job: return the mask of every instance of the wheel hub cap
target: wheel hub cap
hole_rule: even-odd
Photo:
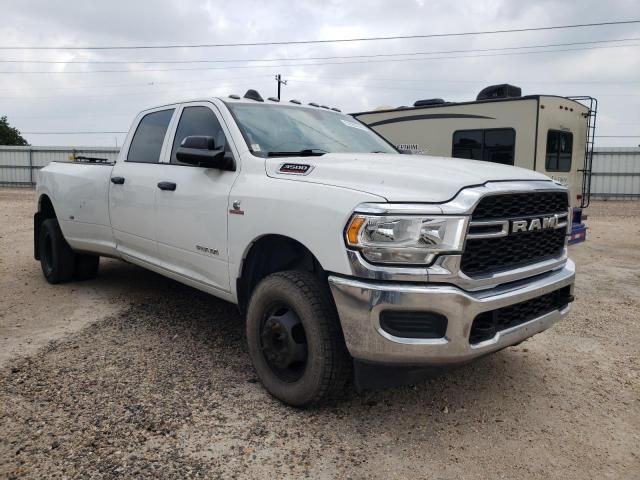
[[[261,333],[262,347],[263,353],[268,363],[273,367],[285,370],[304,363],[307,357],[307,346],[302,325],[297,315],[291,310],[287,308],[280,308],[269,316],[263,325]]]

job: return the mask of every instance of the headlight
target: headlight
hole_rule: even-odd
[[[356,214],[351,219],[345,231],[347,245],[360,250],[363,256],[372,263],[426,265],[432,263],[438,253],[458,253],[462,251],[467,224],[467,217],[440,216],[436,215],[420,216],[380,216]]]

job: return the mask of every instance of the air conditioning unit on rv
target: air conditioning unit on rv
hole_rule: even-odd
[[[418,100],[414,103],[414,107],[426,106],[437,105],[441,105],[447,103],[441,98],[433,98],[429,99]]]
[[[477,100],[483,100],[503,98],[516,98],[522,96],[522,92],[520,87],[515,86],[508,84],[501,84],[489,86],[481,90],[477,96]]]

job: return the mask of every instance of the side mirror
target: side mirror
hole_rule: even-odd
[[[224,147],[216,148],[214,137],[206,136],[189,136],[184,139],[176,152],[176,157],[178,161],[192,165],[208,168],[214,168],[227,171],[235,171],[235,164],[232,157],[226,153]]]

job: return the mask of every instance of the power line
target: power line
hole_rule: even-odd
[[[322,60],[389,57],[461,53],[484,52],[541,48],[597,44],[636,41],[640,40],[639,36],[630,38],[616,39],[547,44],[477,49],[446,50],[421,52],[400,52],[384,54],[371,54],[311,57],[257,58],[226,60],[205,60],[201,59],[193,60],[169,60],[135,61],[95,60],[71,60],[67,61],[61,60],[0,60],[0,63],[27,64],[71,64],[104,65],[129,64],[169,64],[222,63],[259,62],[288,61],[313,60]]]
[[[130,96],[153,95],[164,93],[170,93],[178,90],[184,93],[185,89],[185,84],[190,82],[165,82],[168,83],[182,84],[176,86],[161,90],[136,91],[132,92],[128,91],[85,95],[68,95],[64,94],[52,95],[37,95],[33,96],[19,95],[0,95],[0,99],[10,99],[14,100],[29,99],[54,98],[89,98]],[[264,82],[238,82],[231,84],[214,84],[208,89],[215,88],[231,88],[248,86],[253,88],[257,84],[264,85]],[[202,90],[203,87],[192,87],[192,89]],[[40,88],[34,87],[34,90],[40,91]],[[135,87],[135,85],[130,86]]]
[[[245,76],[232,78],[199,80],[185,80],[177,81],[137,83],[102,84],[86,85],[78,85],[63,87],[55,87],[49,88],[37,86],[30,88],[21,87],[18,91],[33,90],[50,92],[64,90],[90,89],[152,87],[159,85],[179,85],[184,88],[193,84],[207,83],[214,87],[228,86],[232,87],[241,85],[237,83],[217,83],[221,81],[254,79],[269,77],[273,74],[263,74],[261,75]],[[437,79],[404,79],[381,77],[376,76],[375,80],[381,81],[426,84],[490,84],[499,82],[499,79],[482,79],[466,80],[441,78]],[[515,83],[550,84],[571,84],[603,85],[636,84],[640,83],[640,79],[626,81],[626,80],[591,81],[581,80],[560,80],[516,79],[510,80]],[[316,76],[295,75],[288,78],[304,83],[317,78]],[[15,93],[7,97],[0,94],[0,98],[26,98],[15,95],[16,89],[12,88],[0,89],[0,92],[7,91]],[[330,77],[322,76],[326,80],[353,81],[353,77]],[[40,98],[50,98],[48,97],[36,97]],[[119,94],[117,91],[114,95]]]
[[[442,78],[434,79],[406,79],[383,77],[376,76],[374,80],[393,82],[424,83],[451,83],[474,84],[490,84],[499,82],[501,79],[475,79],[471,80],[449,79]],[[561,84],[601,84],[605,85],[616,84],[636,84],[640,83],[640,79],[630,80],[589,81],[581,80],[557,80],[521,79],[514,78],[509,81],[516,83],[538,83]],[[288,77],[292,79],[318,79],[317,75],[294,75]],[[329,77],[338,80],[351,80],[353,76],[335,77]],[[330,78],[323,75],[322,78]]]
[[[270,68],[282,68],[306,66],[342,65],[396,62],[426,61],[448,59],[473,58],[502,56],[521,55],[555,53],[587,50],[602,49],[627,48],[640,46],[640,44],[626,44],[628,45],[598,46],[547,50],[525,51],[472,55],[464,55],[418,58],[396,58],[380,60],[366,60],[335,62],[298,63],[267,65],[229,65],[217,67],[198,67],[180,68],[125,70],[108,70],[60,71],[0,71],[0,74],[81,74],[104,73],[133,73],[156,72],[179,71],[197,71],[218,70],[241,69]]]
[[[34,132],[22,131],[21,134],[28,135],[74,135],[97,134],[125,134],[129,132],[125,131],[80,131],[58,132]],[[595,138],[640,138],[640,135],[596,135]]]
[[[417,92],[424,91],[424,87],[418,86],[411,87],[405,86],[391,86],[386,84],[364,83],[337,83],[332,81],[312,80],[301,80],[296,77],[289,77],[293,82],[314,84],[334,86],[353,87],[371,89],[391,90],[406,91],[410,92],[412,91]],[[593,94],[599,98],[602,97],[633,97],[640,96],[640,94],[628,93],[622,93],[618,94]],[[470,93],[475,96],[475,93],[468,90],[450,90],[447,92],[464,93]]]
[[[158,81],[134,83],[105,84],[91,85],[78,85],[63,87],[43,88],[39,86],[26,89],[30,91],[34,89],[41,91],[91,89],[116,88],[139,87],[151,87],[161,85],[178,84],[183,87],[198,83],[207,83],[213,86],[221,86],[236,85],[236,83],[227,83],[230,81],[243,81],[247,79],[262,79],[273,76],[270,74],[262,74],[258,75],[246,75],[235,77],[215,78],[203,80]],[[3,88],[0,92],[6,91],[15,92],[16,88]],[[228,82],[226,83],[219,83],[221,82]]]
[[[21,132],[21,134],[30,135],[73,135],[94,134],[125,134],[129,132],[123,131],[73,131],[71,132]]]
[[[120,50],[153,49],[202,48],[233,47],[262,46],[285,45],[318,44],[354,42],[395,40],[471,36],[480,35],[514,33],[537,31],[542,31],[604,26],[634,24],[640,23],[640,19],[591,23],[535,27],[463,32],[456,32],[433,34],[403,35],[350,38],[315,40],[274,41],[258,42],[231,43],[197,44],[153,45],[117,46],[10,46],[0,46],[0,50]]]

